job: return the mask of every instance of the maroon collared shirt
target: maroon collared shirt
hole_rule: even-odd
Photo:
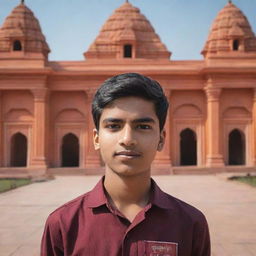
[[[156,183],[152,179],[150,203],[135,217],[132,223],[119,212],[111,207],[106,197],[102,179],[93,190],[67,203],[56,210],[49,216],[46,223],[41,245],[41,256],[138,256],[202,256],[210,256],[210,243],[209,232],[207,222],[204,216],[200,211],[178,199],[167,194],[160,190]]]

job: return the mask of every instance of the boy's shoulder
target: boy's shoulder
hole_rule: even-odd
[[[91,191],[77,197],[77,198],[71,200],[60,206],[52,212],[50,213],[49,218],[53,220],[57,218],[57,219],[63,216],[67,217],[73,215],[77,212],[83,209],[84,205],[85,205],[89,195]]]
[[[180,219],[181,218],[185,219],[191,222],[198,222],[205,221],[205,217],[203,213],[200,210],[193,206],[187,203],[182,200],[171,195],[161,190],[155,182],[153,181],[153,187],[154,193],[153,200],[156,205],[162,208],[168,209],[171,215],[173,214],[178,215]]]
[[[104,193],[103,188],[102,180],[100,180],[92,190],[81,195],[70,201],[62,205],[55,210],[51,213],[50,214],[48,218],[48,222],[55,222],[60,220],[65,221],[71,220],[80,213],[87,211],[88,208],[103,205],[106,201]]]
[[[182,200],[164,192],[163,192],[166,196],[168,199],[170,203],[170,205],[176,212],[178,214],[182,217],[191,219],[193,221],[199,221],[206,218],[205,217],[204,214],[197,208],[186,202]]]

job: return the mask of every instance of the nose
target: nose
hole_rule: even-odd
[[[120,134],[119,144],[125,147],[131,147],[136,145],[137,143],[137,141],[134,135],[134,133],[131,127],[127,125],[127,126],[124,127]]]

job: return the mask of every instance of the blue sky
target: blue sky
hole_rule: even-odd
[[[114,10],[124,3],[126,0],[25,0],[26,5],[31,9],[39,20],[43,32],[51,49],[50,60],[84,60],[83,54],[96,37],[101,27]],[[201,52],[208,35],[211,24],[219,11],[227,4],[228,0],[129,0],[133,5],[140,8],[141,12],[146,16],[153,26],[163,42],[172,53],[171,60],[185,60],[202,59]],[[256,0],[233,0],[234,4],[241,9],[248,19],[255,34],[256,31]],[[5,18],[11,11],[16,6],[20,3],[20,0],[0,0],[0,23],[3,24]]]

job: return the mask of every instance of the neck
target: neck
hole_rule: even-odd
[[[143,207],[147,205],[149,198],[149,194],[151,182],[149,173],[143,174],[136,176],[122,176],[117,174],[110,170],[106,170],[105,178],[104,182],[104,186],[112,202],[115,206],[119,207],[126,206],[133,204]]]

